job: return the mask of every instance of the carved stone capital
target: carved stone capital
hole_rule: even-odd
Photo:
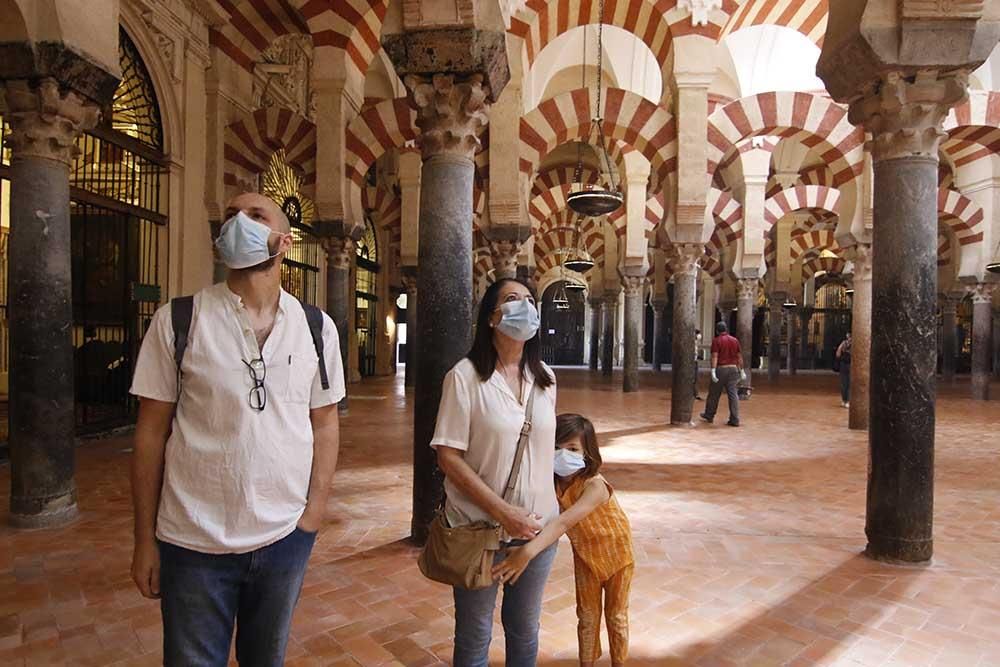
[[[713,10],[721,9],[723,4],[723,0],[679,0],[678,4],[679,8],[686,10],[691,14],[692,25],[697,26],[708,25],[710,19],[710,15]]]
[[[955,315],[958,306],[961,302],[964,294],[960,292],[958,293],[949,293],[941,295],[939,299],[939,303],[942,314],[948,314]]]
[[[504,240],[490,240],[489,245],[495,274],[497,279],[516,276],[518,259],[523,244],[515,240],[506,239]]]
[[[901,17],[903,20],[940,19],[952,20],[957,19],[966,19],[975,20],[981,18],[983,14],[985,1],[981,0],[900,0]]]
[[[11,148],[14,159],[32,157],[58,161],[70,166],[80,151],[74,142],[83,132],[94,127],[100,118],[100,109],[96,104],[72,91],[61,90],[55,79],[47,78],[34,84],[21,80],[6,81],[5,85],[8,114],[12,132],[6,141]]]
[[[992,283],[977,283],[968,287],[968,292],[971,296],[971,300],[974,305],[978,304],[991,303],[993,293],[996,288],[996,284]]]
[[[625,275],[621,277],[622,284],[626,298],[634,298],[641,297],[645,281],[645,277],[637,276]]]
[[[344,237],[332,236],[320,238],[320,243],[327,254],[328,267],[343,270],[349,269],[356,253],[355,242],[351,237]]]
[[[758,292],[759,280],[756,278],[747,278],[745,279],[738,279],[736,283],[737,300],[756,300]]]
[[[489,105],[487,101],[490,89],[483,84],[483,75],[472,75],[463,81],[450,74],[436,74],[429,78],[415,75],[407,75],[404,82],[411,93],[418,110],[416,123],[421,132],[417,139],[424,160],[434,155],[447,154],[472,160],[475,154],[481,147],[479,136],[488,121]]]
[[[873,135],[872,152],[874,161],[920,156],[937,158],[940,142],[944,136],[943,123],[951,108],[967,98],[968,72],[958,71],[943,74],[935,70],[923,70],[908,78],[898,71],[885,74],[876,86],[850,105],[850,122],[862,125]]]
[[[858,243],[852,248],[851,258],[854,268],[854,281],[870,281],[872,278],[872,249],[871,245]]]
[[[674,251],[674,255],[671,262],[674,275],[696,274],[698,270],[698,263],[704,252],[704,246],[697,244],[675,244],[673,247]]]

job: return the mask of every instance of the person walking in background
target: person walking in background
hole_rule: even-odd
[[[852,343],[851,334],[847,333],[845,339],[838,347],[835,354],[839,370],[842,407],[849,408],[850,389],[851,379],[851,349]]]
[[[711,384],[705,412],[700,415],[705,422],[712,423],[716,414],[723,389],[727,392],[730,414],[728,425],[736,428],[740,425],[737,383],[746,379],[741,348],[738,339],[728,334],[728,327],[723,321],[716,324],[717,334],[711,346]]]

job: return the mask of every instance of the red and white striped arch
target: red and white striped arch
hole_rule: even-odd
[[[803,263],[802,270],[802,275],[803,281],[807,281],[818,273],[823,272],[829,274],[838,275],[843,274],[846,268],[847,261],[840,257],[818,256]]]
[[[364,187],[366,174],[371,165],[388,150],[401,147],[407,142],[417,138],[416,113],[409,103],[407,98],[397,98],[380,102],[362,112],[348,124],[345,134],[345,174],[347,181],[349,200],[353,211],[358,211],[361,203],[361,192]]]
[[[940,218],[951,230],[955,235],[957,243],[962,247],[973,244],[980,243],[984,237],[983,225],[984,215],[982,208],[970,199],[958,192],[953,190],[939,189],[938,200],[938,209]]]
[[[348,67],[357,71],[363,78],[380,47],[380,36],[388,5],[388,0],[291,0],[298,6],[312,36],[315,47],[332,46],[345,50]]]
[[[609,88],[602,99],[602,110],[593,110],[590,89],[582,88],[545,100],[520,120],[521,157],[520,168],[523,173],[532,174],[548,153],[560,145],[586,137],[590,130],[592,117],[603,116],[603,130],[607,138],[621,141],[637,150],[651,162],[650,188],[654,194],[666,184],[668,176],[676,169],[678,148],[674,118],[669,112],[634,93],[616,88]]]
[[[938,237],[938,254],[937,265],[941,268],[946,267],[952,262],[953,248],[950,236],[946,230],[939,228]]]
[[[790,240],[790,250],[792,262],[796,260],[801,256],[814,252],[819,252],[826,250],[833,252],[839,256],[843,255],[844,251],[836,240],[835,232],[828,230],[814,231],[794,230]]]
[[[530,196],[533,199],[554,187],[564,185],[570,185],[574,183],[575,167],[571,166],[560,165],[539,173],[533,181]],[[598,182],[600,176],[596,170],[585,167],[581,173],[581,181],[585,184],[592,184]]]
[[[664,195],[660,193],[647,199],[644,216],[644,234],[649,241],[656,241],[656,231],[663,219],[664,211]],[[614,226],[617,238],[624,237],[627,233],[627,219],[626,214],[627,206],[623,206],[607,217],[608,222]]]
[[[222,25],[209,27],[209,42],[246,71],[253,72],[255,62],[260,61],[260,54],[278,38],[290,34],[310,34],[309,27],[300,12],[287,0],[220,0],[219,4],[228,15],[228,21]]]
[[[559,266],[561,258],[561,251],[575,247],[576,241],[576,231],[571,227],[564,226],[560,227],[554,227],[543,233],[535,235],[534,252],[536,268],[536,276],[541,276],[551,269]],[[603,239],[598,246],[594,234],[584,236],[585,246],[597,262],[602,261],[604,254]]]
[[[968,99],[954,109],[946,121],[945,126],[948,136],[942,143],[941,149],[956,168],[963,167],[1000,153],[1000,92],[992,91],[972,91]]]
[[[801,92],[767,92],[737,100],[715,111],[708,120],[708,140],[709,144],[708,171],[710,181],[727,154],[737,151],[740,142],[750,137],[762,135],[792,138],[819,152],[820,159],[829,166],[833,174],[833,187],[840,187],[860,174],[863,167],[864,132],[848,122],[845,108],[820,95]]]
[[[816,185],[833,187],[833,176],[826,164],[817,164],[805,168],[800,171],[799,180],[806,185]]]
[[[302,176],[303,194],[313,197],[316,178],[316,128],[310,121],[290,110],[272,107],[258,110],[227,126],[224,138],[224,183],[228,186],[246,188],[249,178],[265,171],[272,156],[278,149],[284,149],[287,163],[295,168]]]
[[[774,225],[787,214],[804,209],[825,211],[834,215],[839,215],[839,205],[841,194],[838,189],[822,186],[798,185],[781,191],[765,200],[764,213],[765,220],[769,225]]]
[[[773,25],[785,27],[795,30],[821,48],[826,30],[828,11],[828,0],[747,0],[732,16],[720,35],[720,40],[744,28],[760,25]]]
[[[366,186],[363,191],[362,200],[365,211],[370,213],[376,226],[387,229],[390,243],[399,242],[401,238],[401,198],[392,192],[380,187]]]
[[[743,237],[743,210],[741,204],[733,197],[731,192],[712,188],[709,193],[707,201],[707,210],[711,213],[714,223],[714,230],[709,244],[714,244],[714,248],[720,248],[730,244]]]

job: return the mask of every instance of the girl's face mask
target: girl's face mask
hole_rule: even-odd
[[[505,302],[499,307],[502,317],[496,328],[502,333],[515,340],[526,342],[535,336],[540,326],[540,316],[535,306],[526,299],[517,299],[519,300]]]
[[[563,478],[572,476],[581,471],[587,466],[583,455],[565,448],[556,449],[554,461],[554,473],[558,476]]]
[[[222,226],[219,236],[215,243],[220,258],[227,267],[238,270],[252,267],[267,261],[279,253],[271,254],[268,243],[271,234],[279,234],[263,224],[252,219],[240,210]]]

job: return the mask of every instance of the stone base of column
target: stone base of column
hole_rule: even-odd
[[[924,563],[928,564],[933,554],[933,539],[915,541],[911,541],[868,535],[868,543],[863,554],[871,559],[892,564],[906,564],[910,565]]]
[[[16,503],[12,501],[9,523],[12,527],[20,529],[35,529],[56,528],[69,524],[78,518],[79,514],[75,487],[71,492],[53,498],[20,498]]]

